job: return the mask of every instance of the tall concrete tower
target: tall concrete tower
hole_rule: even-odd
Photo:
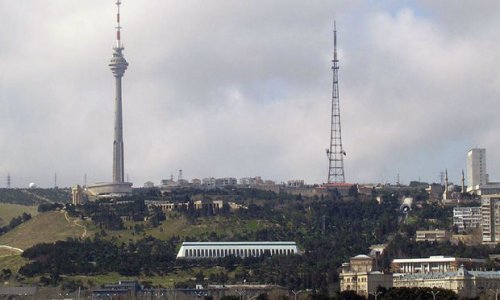
[[[122,112],[122,78],[128,66],[128,62],[124,59],[123,52],[124,48],[121,42],[120,10],[121,0],[117,0],[116,4],[117,6],[117,15],[116,38],[116,45],[113,49],[113,56],[110,61],[109,66],[115,78],[115,110],[114,131],[113,154],[113,182],[121,183],[124,182],[124,150],[123,135]]]
[[[117,21],[116,32],[116,44],[113,48],[113,54],[109,66],[115,78],[115,103],[114,126],[113,159],[113,175],[112,182],[102,182],[94,184],[88,186],[86,191],[89,196],[104,197],[124,196],[132,194],[132,183],[124,182],[124,154],[123,131],[122,106],[122,78],[128,66],[128,64],[123,55],[124,48],[121,42],[120,8],[121,0],[116,1],[117,10],[116,23]]]
[[[337,51],[336,26],[334,22],[334,54],[332,70],[333,70],[332,102],[331,121],[331,127],[330,146],[327,150],[327,155],[329,163],[328,183],[345,183],[344,167],[343,158],[345,152],[342,147],[340,113],[339,97],[338,74],[339,65],[338,64]]]

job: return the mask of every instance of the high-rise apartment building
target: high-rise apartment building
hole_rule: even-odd
[[[481,209],[482,219],[481,223],[482,231],[482,237],[483,243],[487,243],[487,244],[500,242],[500,196],[483,196],[481,199]]]
[[[467,183],[468,185],[467,190],[468,192],[476,190],[480,187],[478,186],[486,185],[488,182],[488,176],[486,172],[486,150],[483,148],[473,148],[468,152],[467,157]]]

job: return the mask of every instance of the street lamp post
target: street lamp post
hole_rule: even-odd
[[[299,294],[304,291],[302,290],[297,290],[299,291],[292,290],[291,291],[294,295],[294,300],[297,300],[298,293]]]
[[[370,293],[370,294],[374,295],[375,300],[377,300],[378,296],[379,295],[383,293],[380,291],[376,291],[378,292]]]
[[[493,293],[495,296],[495,300],[498,300],[498,296],[500,293],[500,289],[492,290],[491,288],[489,291]]]
[[[436,295],[439,294],[440,291],[437,291],[437,292],[433,290],[430,291],[430,292],[433,296],[433,300],[436,300]]]

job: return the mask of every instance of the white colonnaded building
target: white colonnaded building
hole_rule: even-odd
[[[263,241],[261,242],[183,242],[183,243],[177,255],[177,259],[219,258],[232,255],[239,257],[255,257],[265,255],[290,255],[301,254],[295,242],[283,241],[274,242],[272,241]]]

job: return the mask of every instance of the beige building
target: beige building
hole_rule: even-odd
[[[451,236],[450,232],[449,232],[445,230],[441,230],[435,229],[437,230],[417,230],[416,233],[416,240],[417,242],[421,241],[442,242],[450,240]]]
[[[415,274],[394,274],[393,283],[393,287],[405,287],[410,288],[415,287],[438,288],[451,290],[456,293],[461,297],[477,297],[482,293],[486,293],[490,290],[496,290],[500,289],[500,272],[494,271],[469,271],[462,266],[460,266],[456,271],[446,272],[427,273]]]
[[[71,192],[72,190],[72,204],[75,205],[81,205],[83,202],[83,190],[81,186],[79,185],[75,185],[77,186],[72,187]]]
[[[366,255],[358,255],[351,258],[349,263],[342,264],[342,270],[340,274],[340,291],[352,290],[358,294],[366,297],[370,294],[374,294],[379,286],[387,288],[392,288],[392,274],[386,274],[374,270],[374,259]]]

